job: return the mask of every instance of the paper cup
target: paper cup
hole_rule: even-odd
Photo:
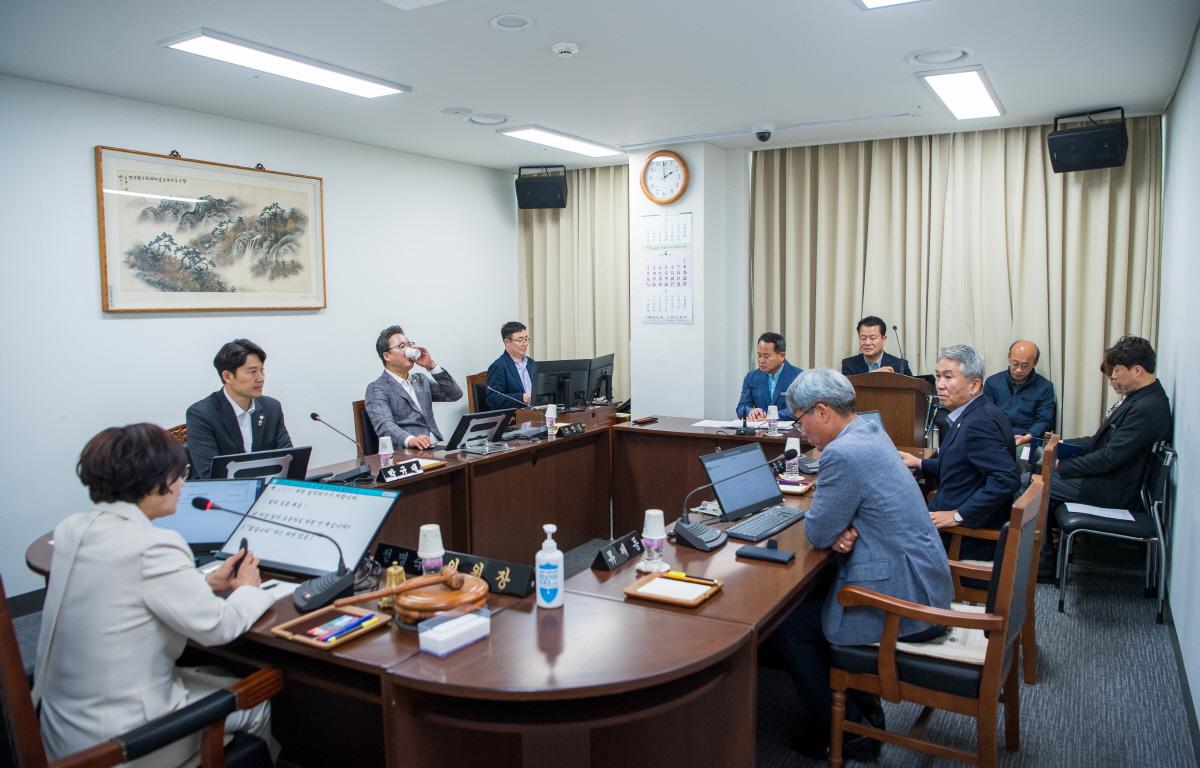
[[[666,537],[663,511],[659,509],[646,509],[645,514],[642,536],[646,539],[661,539]]]
[[[425,524],[420,527],[419,538],[418,558],[422,560],[436,559],[443,557],[445,552],[439,524]]]

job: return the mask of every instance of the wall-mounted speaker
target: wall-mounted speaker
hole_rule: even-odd
[[[565,166],[521,166],[515,181],[518,209],[532,209],[565,208],[567,201],[567,190],[565,174]]]
[[[1056,117],[1054,130],[1047,135],[1047,146],[1054,173],[1060,173],[1122,166],[1126,159],[1128,141],[1123,108],[1114,107],[1083,113]],[[1090,124],[1068,129],[1060,129],[1060,121],[1087,116],[1090,120],[1093,114],[1120,110],[1121,116],[1119,121],[1096,123],[1093,119]]]

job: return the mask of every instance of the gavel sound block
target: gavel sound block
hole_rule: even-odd
[[[489,591],[487,583],[482,578],[460,573],[448,566],[439,573],[417,577],[394,587],[340,599],[334,603],[336,608],[391,596],[395,599],[393,611],[404,623],[413,623],[453,609],[474,610],[484,605]]]

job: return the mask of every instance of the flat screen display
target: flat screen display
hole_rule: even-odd
[[[700,460],[713,486],[724,519],[733,520],[782,503],[783,499],[774,474],[769,467],[760,444],[750,443],[744,446],[701,456]]]
[[[238,525],[240,517],[216,510],[202,511],[192,507],[192,498],[206,497],[219,506],[242,513],[250,509],[261,491],[263,481],[259,479],[239,479],[235,480],[194,480],[185,482],[174,514],[154,519],[152,523],[157,526],[179,532],[195,552],[212,552],[221,547]]]

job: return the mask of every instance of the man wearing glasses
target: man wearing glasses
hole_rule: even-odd
[[[525,325],[515,320],[504,324],[500,330],[505,351],[488,367],[486,405],[490,409],[512,408],[523,402],[527,405],[531,403],[535,361],[528,356],[531,340]]]
[[[462,397],[462,390],[450,374],[435,363],[428,350],[410,341],[401,326],[393,325],[380,332],[376,344],[376,350],[384,366],[384,372],[366,388],[365,407],[377,436],[390,436],[394,446],[424,450],[442,439],[434,418],[432,402],[454,402]],[[430,375],[411,375],[416,365],[426,368]]]
[[[1011,423],[1016,445],[1022,445],[1054,428],[1056,409],[1056,398],[1053,386],[1050,381],[1034,370],[1040,358],[1040,350],[1032,341],[1018,340],[1011,345],[1008,354],[1008,369],[992,375],[985,382],[984,395],[1003,411]]]

